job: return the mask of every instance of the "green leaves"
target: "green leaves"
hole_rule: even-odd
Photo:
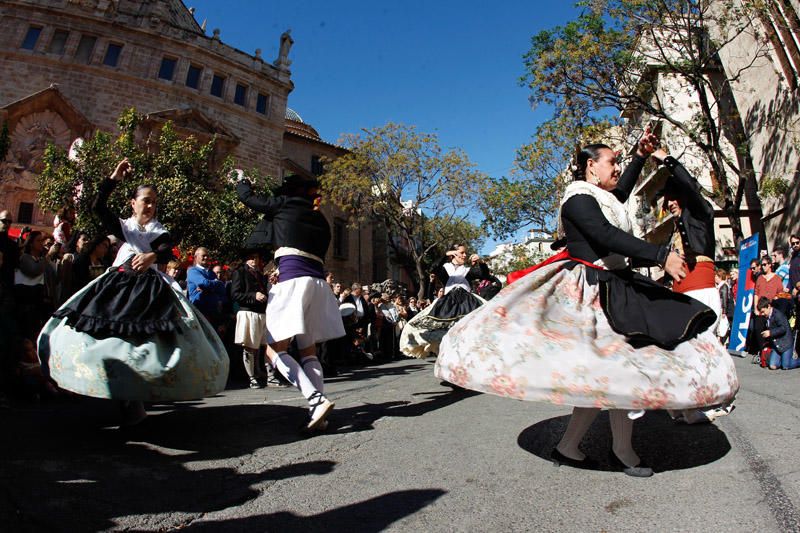
[[[132,108],[120,115],[116,139],[106,132],[100,131],[86,141],[79,151],[79,162],[68,160],[65,152],[51,145],[46,149],[44,158],[45,168],[39,178],[39,201],[43,208],[53,212],[67,205],[76,209],[77,226],[94,234],[100,231],[100,224],[91,209],[99,184],[111,174],[119,160],[126,157],[132,162],[133,176],[118,185],[109,201],[110,208],[122,218],[130,216],[129,197],[138,185],[146,183],[154,185],[158,192],[158,218],[168,229],[186,254],[199,245],[206,246],[222,260],[238,258],[239,249],[258,219],[258,215],[247,209],[236,199],[234,187],[226,180],[235,163],[227,159],[220,168],[213,168],[210,163],[215,141],[202,144],[192,137],[181,138],[169,122],[145,141],[136,141],[140,118]],[[263,187],[266,183],[255,170],[246,174]]]
[[[327,161],[321,181],[325,197],[347,213],[355,221],[376,221],[386,226],[397,258],[407,258],[406,267],[413,278],[418,279],[420,271],[437,259],[440,253],[455,242],[474,243],[483,234],[482,229],[470,221],[477,206],[481,184],[487,179],[460,149],[443,150],[435,134],[418,132],[414,126],[389,123],[383,126],[363,130],[361,134],[344,136],[342,143],[351,151],[333,161]]]

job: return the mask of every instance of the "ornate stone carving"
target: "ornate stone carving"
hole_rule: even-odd
[[[43,170],[43,153],[49,143],[65,148],[70,145],[72,134],[70,128],[60,115],[50,110],[46,110],[27,115],[21,118],[14,128],[10,138],[10,148],[5,161],[0,166],[0,171],[4,181],[11,181],[27,187],[36,187],[35,176]]]

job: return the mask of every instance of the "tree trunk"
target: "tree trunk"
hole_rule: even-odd
[[[428,284],[428,280],[423,268],[422,258],[418,258],[416,262],[416,268],[417,274],[419,281],[419,288],[417,294],[418,301],[424,298]]]

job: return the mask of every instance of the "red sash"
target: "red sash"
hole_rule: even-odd
[[[571,256],[566,248],[558,253],[539,263],[521,270],[512,272],[507,275],[507,284],[510,284],[527,275],[547,265],[560,261],[574,261],[582,264],[588,267],[603,270],[603,267],[588,262]]]

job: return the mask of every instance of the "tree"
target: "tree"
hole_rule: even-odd
[[[479,189],[479,185],[485,178],[461,149],[442,150],[436,135],[417,132],[415,127],[389,123],[384,126],[363,130],[361,134],[345,136],[342,142],[350,151],[337,159],[326,162],[321,181],[326,197],[349,215],[354,223],[376,219],[387,228],[389,246],[396,261],[408,272],[420,295],[424,294],[427,279],[426,272],[443,251],[456,243],[474,244],[482,235],[483,231],[469,220]]]
[[[755,178],[748,165],[748,148],[740,118],[733,104],[730,87],[744,71],[728,73],[721,67],[719,53],[744,33],[751,34],[760,48],[749,51],[751,64],[768,52],[768,41],[760,36],[759,18],[767,8],[758,0],[595,0],[578,3],[585,9],[574,21],[534,35],[530,49],[524,57],[525,73],[521,80],[530,90],[532,103],[553,105],[553,121],[585,127],[604,119],[613,124],[619,122],[620,113],[648,116],[669,123],[707,158],[716,184],[714,195],[729,219],[736,240],[743,238],[739,212],[748,181]],[[667,73],[697,99],[697,110],[691,113],[658,90],[658,73]],[[564,133],[579,142],[579,135]]]
[[[607,121],[594,121],[591,126],[579,126],[566,115],[540,124],[531,143],[522,146],[516,152],[514,164],[510,177],[503,177],[484,182],[480,196],[480,208],[485,217],[484,226],[489,232],[500,238],[511,236],[522,227],[531,226],[547,233],[553,233],[562,191],[571,180],[569,166],[578,138],[591,143],[607,137],[609,126]]]
[[[82,145],[78,153],[79,161],[70,160],[65,151],[52,145],[47,147],[44,158],[45,167],[38,179],[38,201],[44,209],[55,211],[63,207],[73,207],[76,213],[76,226],[96,235],[101,229],[99,220],[92,211],[91,206],[100,184],[113,170],[119,160],[126,157],[132,162],[134,177],[119,184],[108,201],[112,210],[124,218],[130,214],[128,198],[137,186],[144,183],[156,185],[158,193],[158,218],[169,230],[181,249],[188,252],[201,245],[207,247],[223,261],[238,257],[240,247],[259,217],[236,200],[234,187],[226,178],[233,169],[234,162],[228,158],[219,170],[210,167],[209,160],[214,147],[214,140],[202,145],[192,137],[179,138],[169,122],[156,134],[142,142],[137,141],[137,129],[141,118],[131,109],[122,113],[118,121],[119,133],[116,138],[106,132],[98,131]],[[254,169],[247,174],[257,183],[264,183],[258,177],[258,172]]]

